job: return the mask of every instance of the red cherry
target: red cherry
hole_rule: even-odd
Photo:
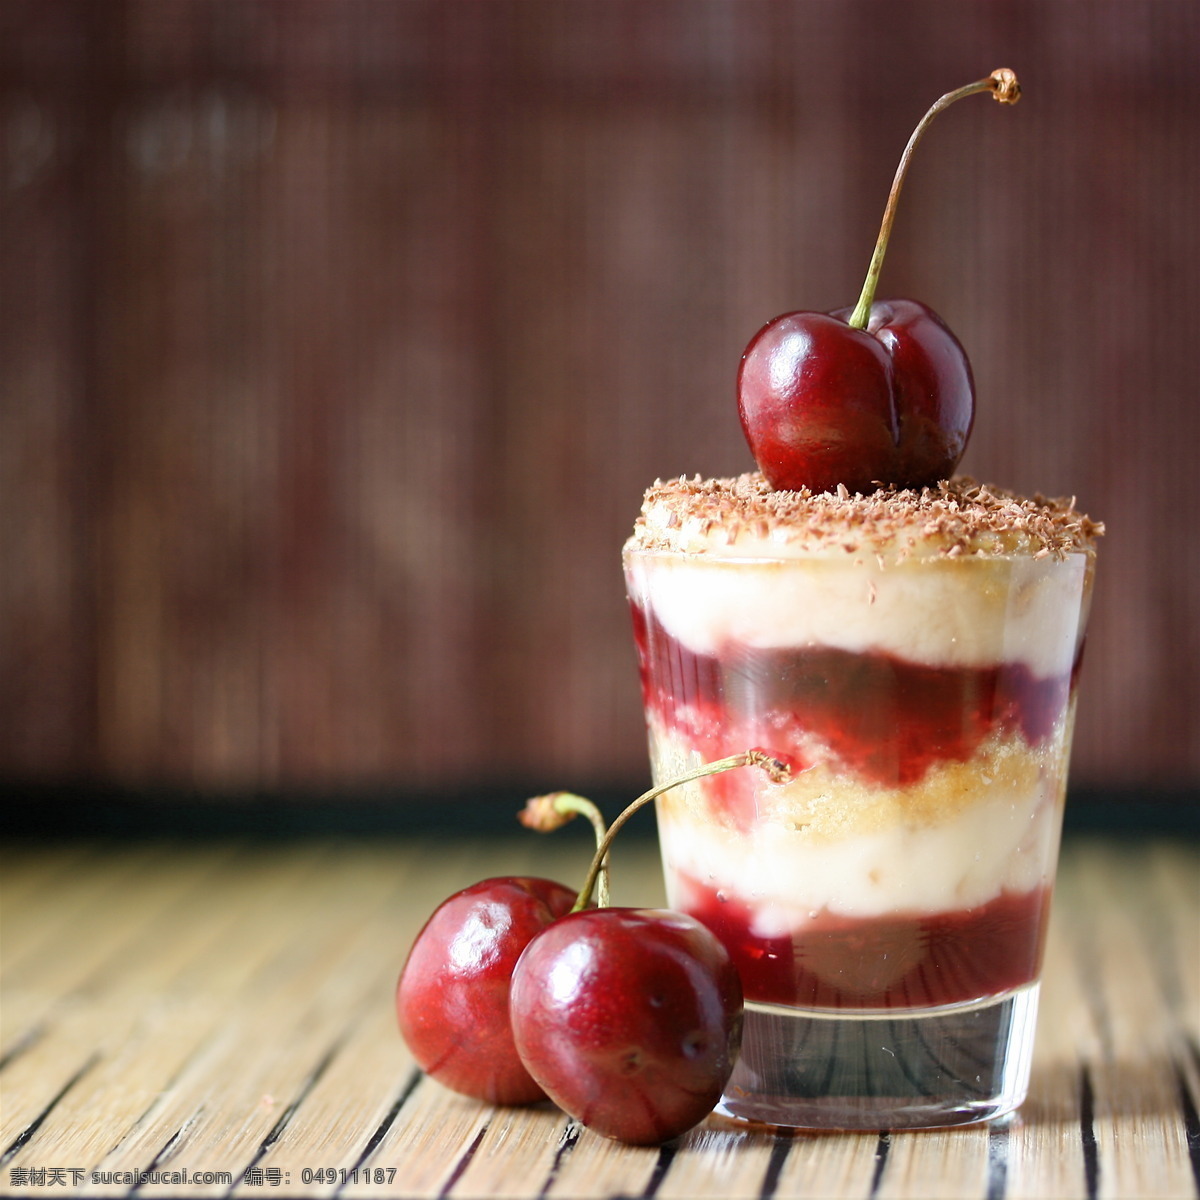
[[[396,1008],[401,1032],[419,1067],[445,1086],[470,1096],[498,1104],[527,1104],[544,1098],[544,1093],[523,1066],[515,1048],[509,1016],[509,989],[513,969],[528,943],[552,922],[571,910],[577,894],[559,883],[539,878],[507,877],[484,880],[448,898],[433,914],[417,938],[397,983]]]
[[[763,476],[776,489],[828,491],[840,486],[866,493],[880,484],[909,488],[929,486],[951,476],[965,448],[974,417],[974,385],[967,355],[949,328],[928,307],[909,300],[873,301],[900,193],[913,150],[933,118],[960,98],[988,90],[1002,103],[1015,104],[1021,91],[1013,72],[1001,68],[989,76],[941,97],[922,118],[905,148],[891,188],[874,254],[857,305],[831,313],[793,312],[773,319],[753,337],[742,358],[738,376],[738,406],[743,430]]]
[[[739,414],[745,435],[764,477],[777,489],[833,490],[840,483],[855,492],[871,492],[880,482],[917,489],[951,476],[965,448],[974,417],[974,386],[968,359],[956,337],[931,309],[912,300],[873,302],[865,330],[849,325],[850,308],[831,313],[799,312],[776,317],[754,337],[743,356],[738,375]]]
[[[775,489],[833,490],[839,482],[856,491],[874,490],[873,481],[886,478],[893,467],[898,437],[889,358],[880,341],[828,314],[800,311],[775,318],[754,337],[742,358],[738,376],[738,407],[743,430],[759,468]]]
[[[560,1107],[596,1132],[632,1144],[659,1144],[690,1129],[712,1111],[731,1073],[739,1049],[742,1020],[742,992],[739,977],[725,948],[707,928],[689,916],[664,910],[611,908],[576,912],[554,923],[530,942],[513,973],[510,1010],[517,1050],[531,1075]]]

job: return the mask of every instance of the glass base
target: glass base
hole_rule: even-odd
[[[1010,1113],[1024,1100],[1027,1091],[1034,1038],[1039,985],[1034,985],[969,1005],[926,1010],[894,1010],[865,1012],[817,1011],[747,1003],[741,1055],[716,1112],[734,1118],[802,1129],[879,1130],[952,1126],[989,1120]]]

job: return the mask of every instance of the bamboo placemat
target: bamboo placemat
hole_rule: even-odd
[[[1067,843],[1052,922],[1031,1094],[1018,1120],[941,1132],[811,1135],[710,1120],[662,1149],[633,1149],[599,1138],[552,1108],[496,1109],[453,1095],[417,1072],[394,1028],[391,991],[405,952],[428,913],[446,894],[487,875],[519,871],[578,881],[588,860],[586,843],[565,834],[490,842],[345,842],[11,846],[3,857],[0,1187],[5,1195],[365,1197],[842,1197],[887,1198],[1197,1197],[1200,1189],[1200,851],[1193,843],[1082,841]],[[642,904],[662,901],[653,846],[635,839],[616,850],[615,902]]]

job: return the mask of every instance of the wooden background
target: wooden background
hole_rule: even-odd
[[[916,157],[880,291],[930,302],[958,333],[975,363],[980,411],[964,470],[1021,489],[1071,495],[1106,525],[1073,772],[1079,785],[1194,786],[1200,781],[1200,558],[1194,543],[1200,288],[1200,6],[1192,0],[955,3],[936,0],[410,0],[229,0],[1,0],[0,5],[0,398],[0,777],[12,781],[101,780],[205,789],[438,788],[513,778],[569,787],[644,776],[644,744],[617,550],[653,477],[748,469],[732,396],[737,358],[759,324],[787,308],[836,308],[856,299],[897,157],[916,119],[939,94],[1006,64],[1019,72],[1026,96],[1015,110],[973,97],[942,117]]]

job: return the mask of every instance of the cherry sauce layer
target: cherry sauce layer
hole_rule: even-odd
[[[794,770],[810,765],[813,741],[820,743],[822,754],[865,781],[891,787],[915,784],[938,761],[967,762],[989,736],[1019,736],[1028,745],[1037,745],[1051,735],[1067,709],[1079,664],[1060,676],[1037,677],[1022,663],[1000,663],[979,667],[937,667],[908,662],[890,654],[854,652],[825,646],[762,649],[731,644],[720,656],[693,652],[668,633],[650,612],[631,602],[645,709],[666,727],[686,737],[704,758],[715,758],[745,748],[746,739],[790,761]]]
[[[741,974],[746,1000],[789,1006],[831,1009],[881,1009],[922,1008],[965,1003],[1003,993],[1035,980],[1040,969],[1050,900],[1049,886],[1021,894],[1005,893],[973,909],[931,914],[899,913],[863,920],[823,912],[797,932],[767,938],[752,932],[752,912],[745,903],[690,879],[679,879],[680,906],[705,923],[724,942]]]

